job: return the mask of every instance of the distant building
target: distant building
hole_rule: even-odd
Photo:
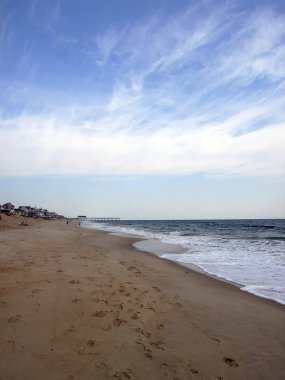
[[[6,203],[2,205],[2,209],[11,210],[9,211],[14,210],[15,206],[9,202],[7,203]]]
[[[0,212],[9,216],[10,215],[16,214],[14,210],[15,206],[9,202],[7,203],[6,203],[1,206],[0,207]]]
[[[17,214],[22,216],[24,217],[28,217],[29,212],[31,211],[31,207],[29,206],[20,206],[15,210]]]
[[[10,203],[6,203],[0,207],[1,212],[10,215],[16,214],[21,216],[24,217],[34,218],[53,219],[63,219],[64,217],[54,212],[50,212],[46,209],[28,206],[19,206],[18,208],[14,208],[16,207]]]

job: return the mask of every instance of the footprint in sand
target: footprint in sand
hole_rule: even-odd
[[[97,317],[102,318],[108,314],[108,313],[109,312],[105,311],[100,310],[102,311],[98,311],[92,314],[91,316],[93,317]]]
[[[127,269],[128,271],[132,271],[133,273],[137,275],[141,275],[141,271],[137,269],[137,268],[133,266],[129,266]]]
[[[96,277],[85,277],[90,281],[95,281]]]
[[[72,284],[80,284],[80,281],[78,280],[70,280],[69,283]]]
[[[34,289],[30,291],[33,293],[37,293],[42,291],[42,289]]]
[[[35,309],[38,310],[38,308],[40,305],[40,303],[36,301],[33,301],[32,304]]]
[[[78,298],[74,298],[73,300],[72,298],[72,303],[77,303],[82,301]]]
[[[126,289],[125,287],[121,286],[120,285],[119,291],[120,293],[128,297],[130,296],[130,294]]]
[[[223,360],[225,363],[232,367],[237,368],[239,366],[235,359],[228,357],[224,357]]]
[[[8,320],[9,323],[13,323],[18,321],[22,316],[23,315],[18,314],[20,315],[11,316]]]
[[[126,321],[119,318],[115,318],[113,321],[113,325],[118,327],[121,326],[121,325],[126,323]]]
[[[109,331],[113,328],[109,325],[105,326],[101,326],[101,329],[104,331]]]
[[[90,300],[95,303],[101,302],[105,304],[106,305],[108,305],[108,301],[106,300],[101,299],[97,298],[94,298]]]
[[[166,349],[163,347],[167,345],[164,342],[160,341],[154,341],[150,343],[151,346],[155,348],[163,351]]]
[[[9,342],[11,345],[15,345],[15,340],[13,338],[9,337],[8,336],[6,340],[8,344]]]
[[[139,318],[139,314],[141,313],[137,312],[134,312],[136,313],[133,313],[131,317],[133,320],[137,320]]]
[[[148,348],[144,354],[146,358],[151,359],[152,359],[151,349],[150,351]]]
[[[138,328],[135,329],[135,331],[141,334],[147,338],[149,339],[151,337],[151,333],[148,332],[138,327]]]
[[[23,265],[26,266],[31,266],[35,264],[34,262],[27,262]]]
[[[113,378],[117,380],[127,380],[132,379],[131,372],[131,371],[129,368],[127,371],[117,372],[113,375]]]
[[[140,340],[142,339],[138,339],[135,341],[138,346],[143,351],[145,356],[150,359],[152,359],[152,354],[150,349],[146,348],[145,344]]]
[[[70,334],[74,332],[74,326],[72,325],[71,327],[66,330],[66,334]]]
[[[192,369],[191,367],[190,372],[195,375],[196,373],[198,376],[199,372],[197,369],[193,368]]]
[[[220,345],[220,343],[221,343],[219,339],[213,337],[211,338],[216,344]]]

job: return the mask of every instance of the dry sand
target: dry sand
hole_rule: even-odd
[[[285,379],[285,307],[245,293],[233,286],[185,269],[146,253],[139,252],[132,248],[133,239],[108,235],[104,233],[81,229],[74,222],[67,226],[63,221],[35,223],[32,227],[0,228],[0,380],[40,380],[50,379],[54,380],[149,379]],[[10,224],[16,226],[16,218],[10,217]]]

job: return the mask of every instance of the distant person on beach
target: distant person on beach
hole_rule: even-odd
[[[68,226],[68,221],[66,223]]]

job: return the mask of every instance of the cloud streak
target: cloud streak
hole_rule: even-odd
[[[88,91],[74,104],[71,94],[60,106],[55,103],[51,110],[43,109],[28,111],[34,103],[35,93],[31,90],[27,97],[25,110],[16,116],[3,115],[0,121],[0,139],[5,142],[1,150],[0,172],[1,176],[36,175],[188,175],[199,173],[226,176],[267,176],[282,177],[285,173],[285,113],[284,109],[285,99],[285,16],[265,7],[252,11],[249,17],[233,8],[223,6],[212,8],[205,3],[185,10],[170,18],[160,13],[152,15],[149,19],[131,24],[119,30],[113,28],[93,37],[79,39],[66,35],[56,37],[65,50],[71,44],[76,46],[78,53],[77,60],[89,60],[89,67],[98,84],[103,76],[106,89],[100,99],[100,91]],[[31,11],[34,17],[36,11],[34,6]],[[57,12],[60,18],[60,7]]]
[[[233,119],[221,125],[206,125],[195,128],[185,128],[184,123],[150,132],[142,133],[119,129],[111,134],[105,130],[94,130],[89,128],[87,123],[80,127],[64,123],[58,119],[21,117],[22,118],[3,123],[0,132],[1,141],[6,141],[1,150],[0,173],[5,176],[26,175],[37,175],[92,174],[105,175],[146,175],[153,174],[160,175],[175,174],[179,175],[203,173],[226,175],[259,176],[285,176],[284,164],[285,160],[284,146],[285,136],[284,123],[272,124],[249,133],[234,135],[235,129]],[[256,114],[240,114],[240,119],[245,123],[255,118]]]

